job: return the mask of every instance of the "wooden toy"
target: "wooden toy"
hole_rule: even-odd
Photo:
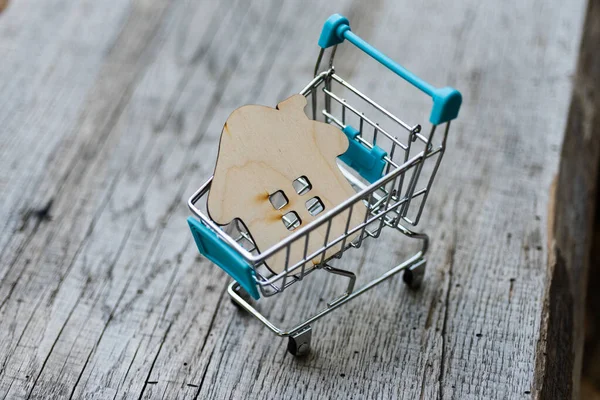
[[[347,150],[349,145],[346,135],[334,126],[309,119],[304,112],[306,101],[305,96],[297,94],[279,103],[277,109],[258,105],[248,105],[237,109],[229,116],[222,131],[217,162],[211,189],[208,199],[208,211],[212,220],[221,225],[229,224],[235,217],[241,219],[249,231],[259,250],[264,250],[293,233],[296,229],[309,223],[356,193],[338,167],[336,158]],[[310,238],[306,254],[311,254],[324,245],[327,227],[322,226]],[[283,272],[285,265],[286,251],[282,250],[273,255],[267,262],[267,266],[275,273]],[[338,237],[344,233],[348,213],[332,219],[329,237]],[[356,203],[353,210],[351,226],[356,226],[364,219],[366,208],[362,203]],[[295,243],[290,253],[291,259],[301,259],[304,251],[304,243]],[[325,258],[340,251],[339,245],[328,250]],[[317,265],[321,256],[312,261]]]

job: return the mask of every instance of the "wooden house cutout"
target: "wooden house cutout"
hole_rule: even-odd
[[[326,123],[310,120],[303,111],[307,101],[303,95],[295,95],[278,104],[277,109],[256,105],[249,105],[236,109],[228,118],[221,135],[218,157],[207,205],[209,214],[216,223],[224,225],[237,218],[244,222],[260,252],[264,251],[341,203],[356,193],[337,166],[336,158],[348,149],[348,139],[339,129]],[[309,256],[324,245],[327,223],[310,234],[307,252]],[[345,211],[332,220],[329,241],[344,234],[349,211]],[[267,259],[267,265],[275,274],[285,270],[286,254],[285,248]],[[303,258],[305,241],[302,239],[292,245],[289,257],[290,267]],[[350,230],[364,221],[366,206],[359,202],[353,206]],[[341,242],[326,252],[327,258],[339,251]],[[321,260],[320,256],[312,261],[316,264]],[[356,232],[346,243],[357,236]]]

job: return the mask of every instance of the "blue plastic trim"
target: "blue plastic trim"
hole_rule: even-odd
[[[254,269],[236,252],[228,245],[223,241],[209,228],[196,219],[189,217],[187,220],[195,242],[198,248],[199,252],[226,272],[239,283],[242,288],[256,300],[260,298],[256,285]]]
[[[344,17],[339,14],[332,14],[326,21],[323,27],[318,43],[320,47],[324,49],[338,44],[342,43],[344,39],[343,34],[343,30],[350,30],[349,22],[348,19]],[[338,34],[338,28],[342,29],[342,34]]]
[[[372,183],[381,178],[385,164],[384,158],[387,154],[383,149],[375,145],[371,150],[356,139],[360,132],[348,124],[342,131],[345,133],[349,141],[349,146],[347,151],[338,158],[358,172],[363,178]]]
[[[430,116],[430,122],[433,124],[440,124],[457,118],[462,102],[462,96],[459,91],[451,87],[446,87],[442,88],[436,89],[432,97],[433,99],[433,107]]]
[[[328,18],[323,27],[319,40],[319,46],[325,48],[342,43],[346,39],[360,49],[369,55],[396,74],[432,98],[434,103],[429,119],[432,124],[440,124],[455,119],[458,115],[462,101],[462,97],[459,91],[450,87],[440,88],[435,87],[418,77],[408,70],[397,63],[352,32],[347,19],[339,14],[334,14]]]

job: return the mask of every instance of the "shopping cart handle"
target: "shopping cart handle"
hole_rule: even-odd
[[[328,18],[323,27],[318,43],[320,47],[324,49],[342,43],[345,39],[350,42],[411,84],[434,99],[433,100],[433,107],[430,116],[430,122],[437,125],[455,119],[458,115],[462,100],[462,96],[459,91],[450,87],[437,88],[421,79],[397,63],[352,32],[350,28],[348,19],[339,14],[334,14]]]
[[[199,252],[226,272],[239,283],[242,288],[256,300],[260,298],[256,285],[254,269],[234,250],[222,240],[209,228],[195,218],[189,217],[187,220],[195,242],[198,248]]]

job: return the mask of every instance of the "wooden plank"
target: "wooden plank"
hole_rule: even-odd
[[[133,155],[126,156],[137,143],[133,136],[124,152],[115,151],[113,130],[116,120],[122,111],[123,100],[127,103],[129,93],[148,57],[148,51],[144,51],[150,40],[156,36],[156,28],[151,24],[154,14],[161,15],[161,8],[156,9],[147,4],[139,4],[121,37],[132,47],[113,47],[108,60],[99,76],[99,90],[93,90],[94,96],[88,105],[85,117],[53,156],[64,162],[50,165],[38,190],[44,195],[43,204],[54,197],[57,205],[51,210],[57,224],[35,224],[25,246],[17,247],[17,254],[8,254],[16,259],[11,263],[6,280],[7,284],[2,286],[3,321],[11,321],[13,328],[2,332],[3,347],[8,350],[3,358],[4,373],[11,378],[3,380],[3,395],[10,397],[24,396],[32,391],[58,341],[58,332],[62,333],[66,318],[71,316],[74,308],[57,296],[61,287],[70,300],[78,303],[85,297],[75,293],[78,287],[84,286],[93,275],[88,271],[75,271],[87,277],[72,285],[67,278],[75,263],[74,255],[80,252],[93,229],[96,219],[106,207],[116,179],[110,169],[108,153],[129,164]],[[72,202],[73,186],[79,186],[77,201]],[[70,391],[58,383],[54,390],[58,392]],[[77,371],[69,368],[69,373],[77,375]],[[82,188],[82,182],[87,182],[87,189]],[[99,263],[100,268],[105,268],[108,264]],[[14,351],[20,348],[28,349],[24,351]],[[61,312],[52,312],[58,307]]]
[[[15,22],[41,21],[35,34],[1,35],[9,60],[1,66],[0,99],[0,121],[28,128],[2,130],[1,184],[4,189],[0,265],[0,396],[7,398],[196,398],[249,397],[510,398],[541,394],[547,370],[540,345],[546,316],[548,188],[557,168],[583,12],[583,1],[545,4],[458,2],[451,9],[436,0],[415,4],[393,2],[233,1],[161,4],[143,0],[108,11],[96,4],[70,5],[43,22],[55,3],[31,13],[24,2],[13,2],[1,17],[13,16]],[[311,76],[319,29],[326,16],[339,11],[350,17],[353,30],[436,85],[450,84],[462,90],[466,101],[450,138],[448,151],[420,227],[432,235],[429,269],[421,292],[411,292],[396,278],[314,325],[314,352],[303,361],[284,353],[285,342],[275,338],[262,326],[227,303],[225,274],[197,256],[185,224],[183,201],[213,170],[221,125],[232,110],[245,103],[272,104],[301,89]],[[342,45],[337,60],[338,71],[353,84],[414,121],[421,121],[428,101],[408,92],[375,64]],[[291,287],[278,301],[264,301],[263,310],[277,320],[298,320],[341,291],[343,283],[324,275]],[[386,235],[343,259],[365,279],[377,275],[410,253],[398,235]],[[27,64],[27,49],[39,49],[35,43],[47,44],[38,63]],[[81,27],[89,20],[97,21],[93,35],[83,36]],[[64,81],[74,85],[63,97],[51,97]],[[91,57],[56,58],[67,48]],[[21,113],[7,92],[24,97]],[[67,40],[60,41],[48,34],[59,26]],[[21,94],[12,76],[31,86]],[[15,173],[3,172],[16,161]]]
[[[43,210],[50,198],[38,195],[47,185],[44,181],[46,171],[61,163],[56,157],[57,148],[62,141],[76,134],[73,130],[79,117],[84,111],[84,101],[97,77],[104,56],[122,23],[122,19],[127,10],[127,2],[120,2],[111,7],[93,7],[90,2],[75,4],[69,1],[53,0],[40,5],[35,2],[21,2],[8,8],[1,16],[0,33],[0,44],[3,53],[0,74],[3,78],[0,84],[2,113],[0,122],[2,126],[2,140],[0,148],[0,191],[2,192],[0,218],[2,228],[0,232],[0,256],[4,265],[14,262],[11,258],[28,237],[37,220],[35,210]],[[1,268],[0,279],[4,279],[4,275],[11,268]],[[21,29],[31,25],[36,29]]]
[[[590,398],[594,393],[586,393],[580,388],[585,326],[594,322],[585,319],[586,288],[593,300],[595,295],[594,280],[597,268],[592,269],[588,280],[588,270],[594,266],[594,259],[590,259],[595,238],[594,230],[598,215],[596,210],[598,195],[598,169],[600,157],[600,100],[594,94],[600,90],[600,56],[597,51],[600,40],[600,1],[595,0],[588,3],[572,97],[561,155],[560,167],[553,190],[554,198],[550,206],[550,212],[553,217],[549,226],[549,256],[547,292],[544,313],[545,319],[542,328],[538,370],[542,371],[539,378],[541,388],[540,398]],[[593,347],[589,350],[586,342],[586,353],[590,353],[588,359],[593,357]]]

